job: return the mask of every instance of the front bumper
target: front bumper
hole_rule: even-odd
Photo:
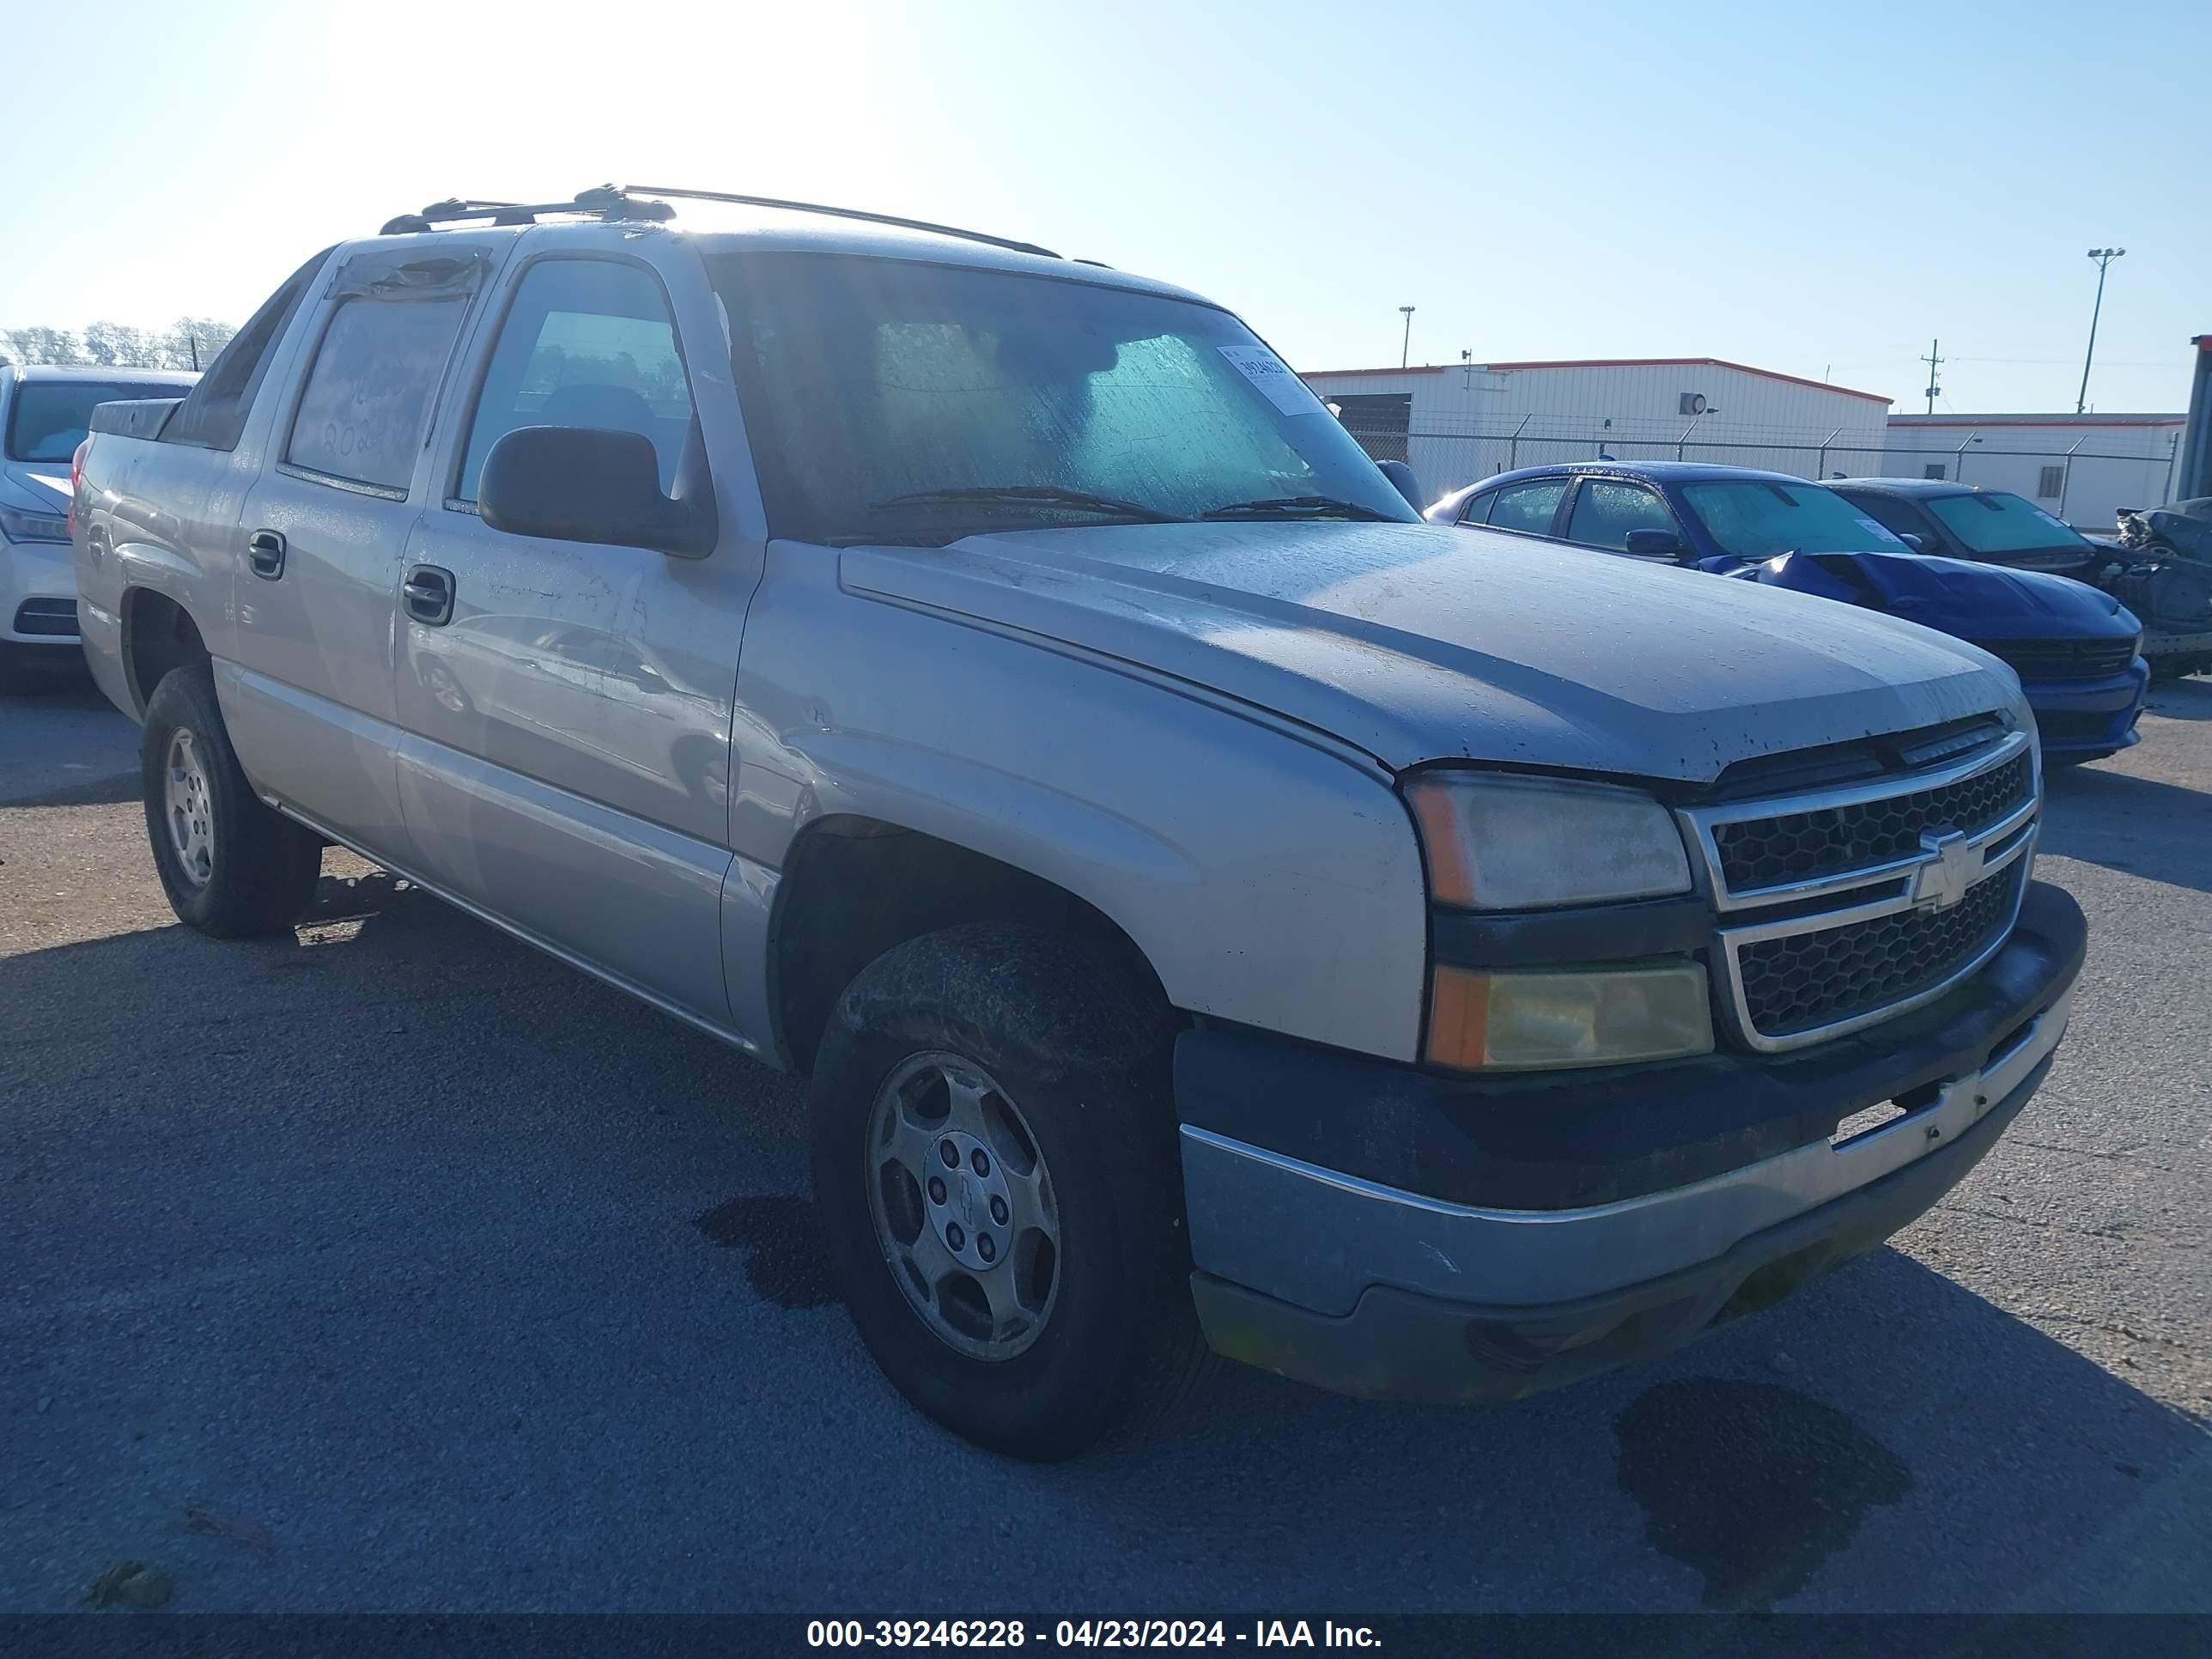
[[[1571,1080],[1532,1118],[1524,1086],[1446,1079],[1373,1060],[1315,1054],[1275,1039],[1236,1038],[1275,1047],[1280,1069],[1250,1082],[1277,1098],[1272,1146],[1221,1127],[1240,1116],[1235,1099],[1196,1092],[1218,1071],[1220,1032],[1188,1032],[1176,1054],[1194,1301],[1210,1342],[1226,1356],[1360,1396],[1465,1401],[1514,1398],[1682,1341],[1872,1249],[1931,1206],[1979,1160],[2040,1083],[2065,1028],[2087,932],[2078,907],[2057,889],[2033,885],[2005,947],[1975,977],[1928,1009],[1836,1042],[1781,1056],[1735,1055],[1585,1077],[1586,1109],[1565,1098]],[[1334,1088],[1328,1115],[1346,1126],[1328,1162],[1299,1156],[1300,1103],[1317,1081]],[[1837,1145],[1829,1139],[1843,1119],[1889,1100],[1905,1115]],[[1607,1103],[1636,1098],[1640,1074],[1644,1147],[1628,1147]],[[1769,1143],[1778,1134],[1789,1144],[1716,1168],[1720,1148]],[[1365,1091],[1344,1091],[1347,1066],[1368,1069]],[[1694,1103],[1681,1093],[1680,1075],[1700,1080],[1709,1092]],[[1425,1146],[1433,1154],[1407,1168],[1405,1146]]]
[[[75,647],[78,641],[75,617],[76,592],[70,545],[65,543],[12,542],[0,537],[0,643],[52,650]]]
[[[2139,656],[2121,673],[2094,681],[2023,682],[2022,690],[2036,718],[2042,751],[2049,757],[2100,757],[2132,745],[2140,739],[2136,726],[2142,708],[2151,672],[2147,659]]]

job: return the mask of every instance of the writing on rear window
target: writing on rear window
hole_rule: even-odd
[[[460,296],[448,299],[393,301],[354,299],[341,304],[326,329],[301,395],[286,455],[291,464],[342,479],[403,490],[410,483],[428,408],[465,308]]]

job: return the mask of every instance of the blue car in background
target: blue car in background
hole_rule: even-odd
[[[2012,665],[2035,714],[2045,757],[2057,763],[2097,760],[2133,744],[2148,678],[2138,619],[2112,596],[2063,577],[1919,554],[1836,492],[1791,475],[1712,465],[1597,461],[1519,469],[1463,488],[1425,509],[1429,522],[1462,525],[1578,545],[1617,556],[1676,563],[1841,600],[1915,622],[1978,645]]]

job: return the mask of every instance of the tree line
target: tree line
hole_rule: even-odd
[[[0,363],[189,370],[205,368],[237,331],[234,325],[207,319],[181,318],[167,328],[147,329],[109,322],[94,322],[78,332],[45,325],[0,330]]]

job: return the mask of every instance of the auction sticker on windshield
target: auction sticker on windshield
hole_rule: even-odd
[[[1286,415],[1297,416],[1326,411],[1310,388],[1279,359],[1265,349],[1224,344],[1218,348],[1227,361],[1264,393],[1276,408]]]

